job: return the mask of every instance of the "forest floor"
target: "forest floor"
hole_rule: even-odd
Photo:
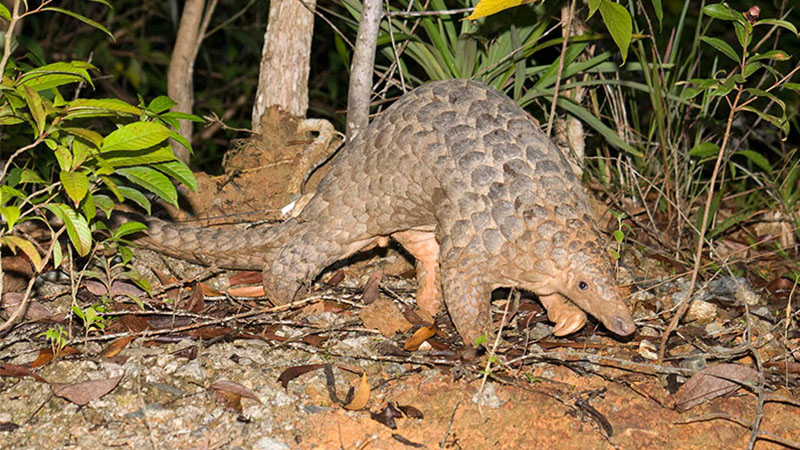
[[[137,251],[135,265],[153,280],[154,294],[148,297],[131,283],[119,281],[109,290],[100,283],[84,282],[74,295],[85,306],[108,296],[106,328],[85,335],[82,325],[64,319],[74,303],[68,279],[42,276],[25,319],[0,341],[0,448],[305,449],[484,448],[621,449],[655,448],[692,449],[746,448],[757,437],[754,448],[799,448],[800,429],[800,331],[785,326],[787,316],[797,320],[795,285],[781,276],[780,260],[736,265],[737,275],[723,273],[701,284],[689,313],[669,341],[663,365],[656,361],[662,333],[688,286],[687,268],[633,246],[622,253],[617,274],[639,329],[633,338],[619,340],[594,322],[564,339],[553,337],[544,311],[534,296],[498,291],[493,300],[493,320],[504,338],[473,362],[460,359],[461,343],[445,312],[428,328],[414,313],[413,267],[397,249],[378,249],[325,272],[307,298],[277,309],[252,294],[260,281],[260,273],[229,273],[185,263],[144,250]],[[199,180],[207,215],[239,205],[241,211],[265,207],[251,203],[264,178],[242,172],[233,184],[206,177]],[[60,323],[76,337],[55,356],[41,334]]]

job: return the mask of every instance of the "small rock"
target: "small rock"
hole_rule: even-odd
[[[735,295],[736,301],[745,303],[749,306],[753,306],[759,303],[761,299],[760,296],[750,289],[749,285],[742,283],[738,285]]]
[[[639,350],[638,348],[639,355],[646,359],[651,360],[657,360],[658,358],[657,350],[654,344],[647,340],[642,340],[639,345]]]
[[[496,409],[499,408],[506,403],[497,395],[495,385],[494,383],[486,383],[483,388],[483,390],[478,392],[472,397],[472,401],[478,405]]]
[[[193,360],[179,368],[174,373],[175,376],[185,378],[202,384],[206,377],[205,370],[201,366],[198,360]]]
[[[537,341],[542,339],[548,336],[552,333],[552,328],[544,323],[540,322],[531,327],[527,331],[529,339],[533,341]]]
[[[690,306],[684,319],[688,322],[693,322],[695,321],[702,325],[712,322],[717,316],[717,306],[711,303],[696,298],[690,305]]]
[[[273,438],[269,437],[264,437],[260,439],[253,445],[253,449],[258,450],[290,450],[289,446],[283,442]]]
[[[711,322],[705,326],[705,330],[707,334],[712,336],[723,331],[724,329],[721,324],[720,324],[716,322]]]
[[[706,367],[707,363],[705,357],[701,355],[689,357],[680,361],[679,366],[683,368],[688,369],[695,371],[699,371]]]
[[[658,329],[648,326],[643,326],[639,328],[638,333],[639,335],[647,337],[658,337],[662,334],[661,333]]]

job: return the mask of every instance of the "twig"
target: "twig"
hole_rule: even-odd
[[[455,416],[458,409],[462,401],[461,396],[453,408],[447,427],[440,443],[440,449],[444,449],[446,444],[447,439],[450,433],[450,431],[454,422]]]
[[[384,13],[384,16],[389,17],[402,17],[406,18],[415,17],[434,16],[445,15],[458,14],[462,13],[471,12],[475,9],[473,6],[469,8],[464,8],[444,10],[422,11],[404,11],[388,12]]]
[[[572,0],[570,6],[566,24],[562,30],[563,39],[557,74],[556,78],[551,106],[546,129],[546,135],[550,137],[556,109],[562,77],[564,64],[569,38],[571,31],[572,19],[574,12],[576,0]]]
[[[12,315],[2,324],[0,324],[0,333],[12,325],[19,316],[25,311],[36,277],[34,275],[29,281],[22,300]],[[59,245],[58,240],[60,236],[66,229],[66,227],[62,227],[58,232],[56,232],[52,239],[50,247],[42,261],[41,266],[42,268],[48,263],[49,259],[53,252],[55,245]],[[0,292],[2,292],[2,268],[0,265]]]

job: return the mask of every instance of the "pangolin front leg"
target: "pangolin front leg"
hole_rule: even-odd
[[[582,328],[586,321],[586,314],[561,294],[555,293],[550,295],[540,295],[539,299],[547,311],[549,320],[555,323],[553,330],[554,336],[564,336],[572,333]]]

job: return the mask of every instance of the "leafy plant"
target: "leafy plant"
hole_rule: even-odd
[[[90,74],[98,69],[85,61],[56,62],[35,67],[16,62],[11,56],[15,45],[12,32],[20,20],[32,14],[50,11],[66,14],[110,34],[103,26],[74,12],[48,6],[45,0],[38,9],[27,10],[27,3],[15,0],[11,12],[0,4],[0,17],[9,22],[0,65],[0,122],[3,148],[11,150],[0,171],[0,212],[4,220],[0,228],[0,244],[25,253],[39,272],[50,258],[57,269],[65,259],[57,238],[64,231],[78,257],[94,257],[98,233],[110,233],[109,244],[125,244],[123,237],[142,228],[142,224],[128,223],[112,231],[99,219],[98,210],[109,216],[116,202],[130,201],[150,213],[151,205],[145,191],[177,207],[177,192],[170,177],[196,191],[196,182],[191,171],[172,154],[170,139],[191,150],[190,144],[176,132],[179,119],[201,121],[196,116],[168,111],[175,102],[161,95],[148,103],[141,99],[137,106],[115,98],[86,98],[80,95],[84,86],[93,87],[95,82]],[[19,228],[25,223],[36,224],[49,232],[51,243],[46,249]],[[102,318],[96,314],[99,310],[74,308],[88,328],[102,328]],[[124,267],[130,259],[130,251],[120,246]],[[74,89],[71,96],[64,95],[68,88]],[[107,265],[109,275],[113,268]]]

